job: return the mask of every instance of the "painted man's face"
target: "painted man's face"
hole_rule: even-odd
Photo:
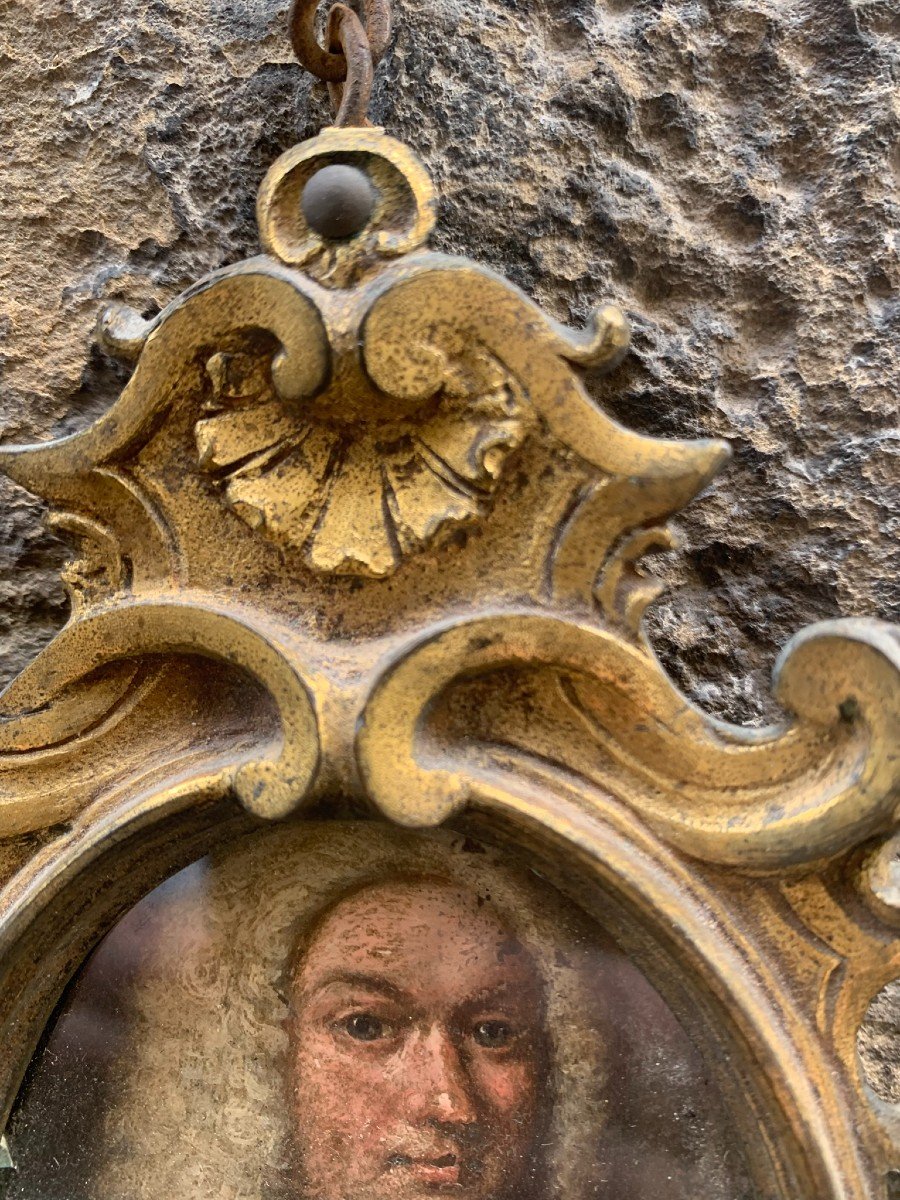
[[[488,903],[452,885],[424,880],[378,884],[349,896],[330,911],[315,933],[293,980],[290,1028],[293,1119],[302,1193],[310,1200],[418,1200],[445,1193],[461,1200],[492,1200],[527,1193],[538,1131],[546,1063],[542,988],[534,963]]]

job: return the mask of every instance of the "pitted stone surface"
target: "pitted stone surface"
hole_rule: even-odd
[[[767,684],[777,650],[809,622],[841,615],[900,617],[900,449],[895,400],[900,367],[900,287],[896,77],[900,61],[900,18],[891,0],[397,0],[395,41],[378,75],[372,117],[421,154],[444,196],[436,247],[470,255],[511,277],[556,317],[579,325],[597,299],[615,300],[628,311],[635,329],[634,352],[611,380],[594,381],[595,396],[629,426],[655,435],[728,437],[736,450],[732,466],[676,523],[684,548],[655,563],[673,588],[651,611],[650,625],[657,651],[692,698],[726,718],[755,722],[775,715]],[[327,95],[292,62],[281,0],[0,0],[1,141],[4,167],[0,214],[0,436],[6,441],[40,440],[82,427],[115,397],[126,375],[89,344],[102,302],[115,297],[150,312],[208,272],[256,251],[255,190],[276,154],[328,122]],[[20,670],[63,622],[67,608],[57,574],[69,550],[43,528],[39,502],[0,481],[0,671],[5,682]],[[896,1005],[886,1001],[869,1033],[865,1051],[882,1088],[894,1095]]]
[[[734,442],[735,461],[709,493],[676,521],[685,547],[655,564],[673,586],[649,621],[658,650],[691,697],[731,720],[771,717],[767,678],[776,653],[793,632],[811,621],[841,615],[898,615],[898,435],[893,392],[898,374],[898,223],[895,86],[900,26],[893,4],[844,0],[642,0],[505,0],[398,0],[394,44],[379,73],[372,116],[421,153],[443,192],[438,248],[471,255],[505,273],[562,320],[583,322],[593,301],[607,296],[627,308],[635,326],[635,351],[613,380],[594,385],[597,397],[630,426],[659,435],[723,435]],[[0,135],[7,163],[0,226],[0,430],[5,441],[40,439],[81,426],[116,395],[124,374],[89,346],[96,312],[107,297],[158,307],[203,274],[255,251],[254,197],[262,174],[281,149],[315,133],[328,117],[326,91],[293,64],[285,32],[285,5],[269,0],[6,0],[0,31],[0,65],[5,83]],[[41,530],[36,503],[2,483],[0,635],[5,678],[13,676],[65,618],[65,602],[56,576],[66,548]]]

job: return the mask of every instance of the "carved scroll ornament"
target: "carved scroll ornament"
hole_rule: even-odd
[[[831,621],[802,632],[776,667],[775,694],[787,714],[779,725],[749,730],[719,722],[693,706],[670,681],[641,633],[641,615],[661,589],[640,567],[645,552],[672,543],[666,524],[729,460],[725,443],[644,438],[619,426],[588,397],[581,369],[613,370],[628,350],[628,322],[615,306],[600,307],[584,334],[558,326],[511,284],[470,261],[429,252],[436,196],[413,154],[377,129],[332,129],[282,156],[262,184],[258,212],[264,254],[211,275],[149,321],[115,306],[100,321],[102,344],[136,364],[119,401],[86,431],[53,443],[0,450],[1,468],[52,505],[54,522],[79,540],[80,559],[65,575],[73,600],[70,623],[4,694],[0,750],[0,1040],[15,1050],[0,1072],[7,1112],[38,1032],[83,947],[100,933],[88,901],[97,885],[70,890],[128,841],[175,820],[186,849],[201,850],[240,806],[254,818],[279,819],[341,798],[411,827],[473,819],[497,822],[520,840],[557,847],[557,858],[588,861],[620,903],[662,938],[744,1049],[774,1197],[874,1198],[894,1153],[890,1113],[875,1111],[856,1062],[855,1032],[873,994],[900,970],[889,840],[897,824],[900,643],[896,630],[873,621]],[[308,225],[300,198],[310,177],[335,162],[364,171],[376,197],[368,223],[353,237],[330,241]],[[38,928],[49,966],[39,986],[27,969]],[[131,895],[123,883],[104,911],[107,924]],[[65,912],[84,930],[67,936]]]

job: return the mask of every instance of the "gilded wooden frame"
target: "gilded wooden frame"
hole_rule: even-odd
[[[725,443],[650,439],[623,429],[590,400],[580,373],[613,370],[628,349],[628,323],[615,307],[600,308],[586,334],[559,327],[511,284],[473,263],[426,250],[437,207],[429,178],[411,152],[376,129],[330,129],[279,158],[262,185],[258,209],[264,254],[206,278],[150,321],[117,306],[104,313],[99,337],[136,366],[117,404],[83,433],[43,445],[2,449],[0,468],[52,505],[52,521],[80,541],[82,554],[65,572],[73,608],[68,625],[4,693],[0,748],[0,1128],[8,1116],[29,1059],[68,979],[115,917],[174,869],[261,822],[352,811],[423,828],[449,820],[527,851],[548,876],[602,918],[719,1064],[764,1195],[787,1200],[876,1200],[896,1150],[891,1113],[868,1092],[856,1057],[856,1032],[872,996],[900,971],[894,862],[900,713],[900,644],[895,628],[870,620],[828,621],[800,633],[775,668],[775,695],[789,715],[779,725],[752,731],[717,721],[693,707],[669,680],[641,632],[642,613],[660,589],[639,565],[645,551],[672,543],[665,521],[728,463]],[[311,173],[336,161],[365,170],[379,198],[369,224],[354,238],[329,243],[306,225],[298,200]]]

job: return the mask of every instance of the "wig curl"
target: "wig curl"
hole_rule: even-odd
[[[548,1200],[647,1200],[663,1193],[671,1200],[745,1200],[754,1194],[732,1140],[725,1111],[695,1050],[656,992],[583,912],[533,872],[510,865],[508,856],[448,830],[420,833],[370,821],[286,824],[263,830],[221,848],[150,894],[123,918],[87,964],[30,1074],[9,1132],[18,1169],[6,1192],[10,1200],[276,1200],[294,1192],[287,1079],[289,978],[312,926],[334,900],[374,880],[430,875],[484,897],[527,949],[542,979],[550,1069],[536,1178]]]
[[[583,1197],[599,1168],[577,1131],[589,1129],[595,1141],[603,1122],[605,1086],[603,1041],[591,1003],[590,976],[597,968],[596,940],[585,919],[534,877],[508,869],[492,852],[449,832],[423,835],[368,823],[290,826],[257,834],[214,858],[192,880],[197,902],[186,903],[185,889],[161,894],[141,935],[150,947],[139,966],[132,1008],[127,1082],[105,1121],[106,1155],[95,1185],[95,1200],[170,1200],[173,1194],[220,1200],[253,1200],[282,1194],[289,1133],[286,1097],[286,978],[305,930],[334,899],[377,879],[428,874],[461,886],[488,900],[529,950],[544,982],[554,1098],[546,1126],[547,1160],[541,1173],[559,1197]]]

